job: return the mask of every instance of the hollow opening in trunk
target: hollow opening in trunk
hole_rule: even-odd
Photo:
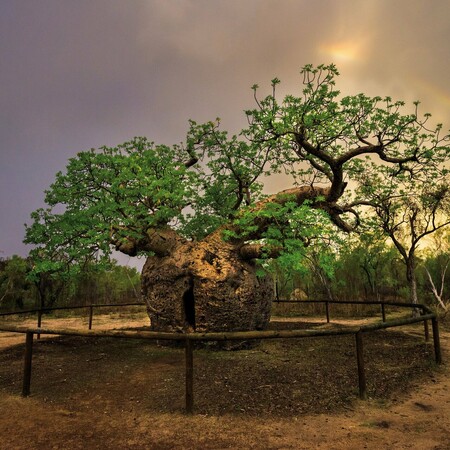
[[[194,287],[194,283],[192,279],[190,279],[189,288],[184,292],[183,297],[183,308],[185,324],[186,328],[191,328],[195,331],[195,308]]]

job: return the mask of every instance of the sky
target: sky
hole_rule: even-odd
[[[422,111],[431,113],[434,120],[450,129],[450,2],[445,0],[72,0],[0,0],[0,259],[16,254],[26,256],[30,248],[22,243],[26,223],[31,223],[30,212],[44,205],[44,191],[53,181],[56,172],[64,169],[68,159],[80,151],[120,144],[135,136],[146,136],[157,143],[176,144],[184,140],[189,118],[202,123],[220,117],[223,128],[235,133],[247,124],[243,110],[255,107],[251,85],[258,83],[262,94],[270,93],[270,79],[281,78],[280,92],[295,94],[301,93],[300,69],[306,64],[335,63],[341,73],[337,87],[345,95],[363,92],[369,95],[391,96],[409,103],[420,99]],[[288,187],[279,179],[266,187],[270,191]]]

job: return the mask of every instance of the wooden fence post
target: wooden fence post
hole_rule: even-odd
[[[185,396],[185,408],[187,414],[192,414],[193,410],[194,401],[193,382],[193,344],[190,339],[186,338],[185,343],[185,362],[186,366],[185,379],[185,389],[186,387]]]
[[[432,321],[433,338],[434,344],[435,356],[435,360],[437,364],[441,364],[442,362],[442,358],[440,342],[439,331],[438,322],[436,317],[435,317],[431,319]]]
[[[26,332],[26,341],[24,361],[24,371],[23,380],[22,397],[26,397],[30,395],[31,374],[32,364],[33,336],[34,333],[30,332]]]
[[[93,329],[92,328],[93,314],[93,305],[90,305],[89,308],[90,308],[89,315],[89,330]]]
[[[382,318],[382,322],[386,322],[385,304],[383,303],[381,303]]]
[[[330,323],[329,306],[329,303],[330,302],[326,301],[326,317],[327,323]]]
[[[424,320],[424,329],[425,341],[428,342],[429,342],[429,329],[428,320]]]
[[[363,333],[360,329],[355,335],[356,339],[357,364],[358,369],[359,395],[360,399],[366,400],[367,398],[366,380],[365,375],[364,365],[363,344],[363,339],[362,337]]]
[[[38,312],[38,316],[37,325],[38,328],[41,328],[42,318],[42,310],[41,308]],[[40,339],[40,333],[37,334],[37,339]]]

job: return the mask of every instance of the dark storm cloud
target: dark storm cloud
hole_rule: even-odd
[[[78,151],[102,145],[113,145],[137,135],[145,135],[158,142],[175,143],[183,139],[188,118],[203,122],[221,116],[225,127],[235,131],[246,124],[242,109],[253,106],[251,84],[258,83],[267,91],[271,78],[278,76],[283,82],[281,89],[294,91],[299,83],[298,70],[306,63],[336,62],[342,74],[341,88],[349,92],[366,91],[371,94],[388,94],[409,99],[424,98],[425,107],[449,124],[450,94],[448,88],[450,24],[447,1],[398,0],[367,0],[363,2],[323,0],[153,0],[144,1],[92,0],[88,1],[48,0],[3,0],[0,4],[0,211],[0,256],[9,256],[13,253],[27,254],[22,242],[25,223],[31,211],[43,205],[43,191],[51,182],[56,171],[64,168],[66,161]]]

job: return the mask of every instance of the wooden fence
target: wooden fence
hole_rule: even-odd
[[[46,307],[37,309],[33,309],[10,312],[6,312],[0,313],[0,317],[5,316],[20,315],[33,314],[37,314],[37,327],[40,328],[42,323],[42,317],[44,313],[48,313],[53,311],[66,310],[73,310],[86,309],[89,311],[88,328],[90,330],[92,329],[94,310],[96,308],[114,307],[137,306],[145,306],[145,303],[139,302],[130,302],[132,303],[109,304],[93,304],[81,306]]]
[[[184,342],[185,350],[185,409],[187,413],[193,413],[194,401],[193,376],[194,372],[193,349],[193,342],[248,340],[275,339],[295,339],[342,335],[354,335],[356,350],[356,366],[358,374],[359,396],[362,400],[367,398],[367,390],[364,363],[364,334],[373,331],[424,322],[425,340],[429,341],[428,321],[432,321],[432,328],[435,360],[437,364],[441,364],[442,360],[437,317],[426,305],[385,302],[346,302],[316,301],[311,300],[295,302],[298,303],[306,302],[325,303],[327,323],[330,321],[330,304],[336,303],[343,304],[380,304],[382,312],[382,322],[373,323],[360,326],[350,326],[343,329],[329,330],[295,330],[261,331],[215,332],[207,333],[176,333],[145,331],[132,331],[112,330],[92,331],[92,319],[93,309],[97,307],[116,306],[120,305],[95,305],[85,306],[79,308],[89,308],[89,330],[42,328],[38,318],[38,328],[14,325],[0,324],[0,331],[26,334],[23,378],[22,395],[26,397],[30,394],[33,345],[34,335],[38,336],[42,334],[93,337],[104,337],[134,339],[165,340]],[[408,317],[392,320],[386,320],[386,308],[389,306],[412,308],[421,312],[418,316]],[[43,310],[29,310],[20,313],[41,312],[41,317]],[[142,303],[122,304],[121,306],[142,305]],[[71,309],[70,307],[46,309],[46,311],[58,309]],[[3,316],[18,313],[2,313]],[[294,302],[289,300],[283,302]]]

